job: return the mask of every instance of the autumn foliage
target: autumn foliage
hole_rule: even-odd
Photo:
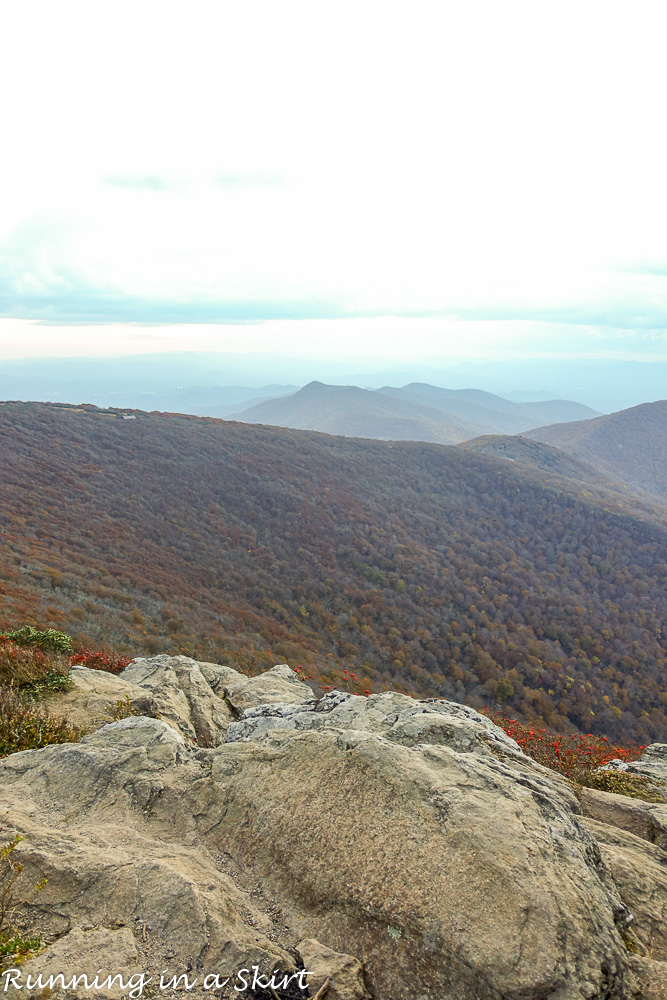
[[[0,629],[20,619],[34,626],[46,621],[73,634],[77,649],[111,647],[121,656],[170,651],[221,663],[230,648],[243,657],[298,663],[320,688],[340,686],[360,694],[392,689],[424,697],[445,697],[562,732],[591,733],[639,743],[667,740],[665,597],[667,590],[667,534],[661,518],[633,512],[629,505],[605,506],[584,487],[567,489],[522,466],[462,450],[417,442],[379,442],[170,414],[137,414],[132,422],[96,408],[14,403],[0,406],[3,473],[0,483]]]
[[[510,718],[501,713],[486,712],[493,722],[506,732],[529,757],[579,785],[590,786],[604,790],[664,802],[663,796],[654,793],[648,778],[615,770],[599,771],[613,760],[628,763],[639,759],[646,747],[642,745],[613,743],[605,736],[596,736],[592,733],[563,735]]]

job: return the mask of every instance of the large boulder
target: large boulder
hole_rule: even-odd
[[[315,702],[313,692],[287,664],[281,664],[260,675],[249,678],[230,667],[196,661],[188,657],[162,654],[148,658],[136,658],[121,673],[120,678],[150,693],[162,717],[173,725],[187,738],[201,746],[212,747],[224,741],[228,725],[245,711],[262,705],[273,704]]]
[[[630,833],[660,847],[663,851],[667,849],[667,804],[650,802],[637,798],[590,788],[582,788],[579,796],[582,812],[586,816]]]
[[[210,771],[177,731],[162,720],[132,717],[104,726],[78,744],[66,744],[16,754],[0,761],[0,832],[3,843],[17,833],[24,838],[15,852],[24,867],[23,886],[48,879],[40,893],[29,892],[19,916],[48,940],[58,939],[50,969],[67,954],[69,964],[92,974],[100,965],[95,950],[84,946],[88,932],[124,928],[125,934],[112,940],[127,948],[129,930],[137,951],[131,962],[154,971],[172,963],[175,971],[232,971],[254,962],[266,973],[277,967],[294,970],[294,958],[270,938],[274,924],[201,843],[190,807],[183,805],[183,788],[195,789]],[[48,952],[26,964],[25,971],[46,969]]]
[[[150,693],[159,706],[162,718],[132,717],[104,726],[80,742],[12,755],[0,761],[0,821],[2,838],[25,834],[17,849],[27,885],[47,876],[46,888],[20,908],[19,915],[53,941],[52,950],[25,964],[43,968],[56,961],[85,964],[97,952],[141,969],[221,973],[252,967],[293,971],[298,955],[313,962],[322,985],[342,998],[366,991],[380,1000],[594,1000],[658,1000],[665,976],[663,853],[661,847],[581,817],[580,804],[563,779],[528,759],[501,730],[469,708],[438,700],[420,702],[395,693],[361,698],[335,692],[318,701],[286,666],[250,680],[229,669],[176,657],[157,657],[132,663],[121,678]],[[650,897],[632,886],[633,865],[642,872],[638,885],[653,884]]]
[[[397,742],[413,745],[426,742],[447,744],[461,751],[474,750],[483,753],[491,753],[491,748],[524,757],[517,743],[485,716],[467,707],[443,700],[417,701],[406,695],[390,692],[364,697],[333,690],[317,701],[308,688],[309,696],[296,704],[266,703],[244,709],[241,719],[228,727],[226,742],[257,740],[272,730],[361,730],[385,735]]]
[[[634,918],[628,929],[629,943],[638,942],[642,947],[636,950],[656,961],[667,962],[667,856],[663,850],[630,833],[594,820],[587,820],[585,824],[599,845],[602,857],[609,869],[623,901]]]
[[[602,864],[597,846],[575,815],[576,800],[540,774],[513,770],[511,764],[490,754],[460,753],[444,745],[403,746],[370,732],[274,731],[258,741],[228,743],[212,753],[212,784],[226,821],[208,830],[213,804],[201,812],[207,839],[234,858],[241,871],[263,878],[300,936],[314,937],[336,951],[354,954],[364,961],[373,993],[386,999],[425,995],[460,1000],[555,997],[622,996],[626,950],[620,932],[628,916]]]
[[[251,677],[238,674],[236,680],[225,683],[225,695],[229,703],[239,715],[247,709],[269,704],[301,704],[305,702],[314,702],[314,696],[310,687],[299,679],[296,673],[286,664],[279,664],[264,673]]]

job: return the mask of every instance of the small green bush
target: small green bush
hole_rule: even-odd
[[[646,801],[660,803],[665,801],[665,795],[656,791],[655,786],[647,776],[616,771],[595,771],[590,773],[581,773],[578,777],[579,784],[588,787],[631,797],[635,797]]]
[[[73,644],[72,636],[54,629],[39,630],[27,625],[19,629],[3,634],[0,638],[11,641],[21,646],[32,646],[45,651],[68,654],[72,652]]]

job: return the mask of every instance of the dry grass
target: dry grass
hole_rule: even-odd
[[[33,647],[22,646],[10,641],[2,641],[0,645],[0,687],[7,687],[37,696],[47,691],[60,690],[67,690],[69,686],[68,676],[70,667],[69,658],[63,654],[40,650]]]
[[[32,699],[22,695],[10,687],[0,687],[0,757],[25,750],[40,749],[50,744],[68,742],[78,742],[82,734],[81,730],[72,726],[64,720],[54,716],[36,704]]]

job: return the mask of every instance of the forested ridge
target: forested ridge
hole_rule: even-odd
[[[553,445],[571,455],[589,463],[605,475],[664,504],[667,499],[667,400],[658,400],[592,419],[550,425],[525,432],[527,438]]]
[[[621,506],[606,509],[601,500],[543,481],[538,472],[471,451],[417,442],[378,442],[169,414],[101,411],[94,408],[32,403],[0,404],[1,505],[0,629],[27,623],[65,627],[83,643],[104,641],[133,652],[180,651],[213,660],[238,647],[303,666],[321,684],[377,691],[389,686],[422,696],[442,696],[543,721],[556,730],[571,728],[642,742],[667,739],[665,676],[666,530],[659,518],[636,519]]]

